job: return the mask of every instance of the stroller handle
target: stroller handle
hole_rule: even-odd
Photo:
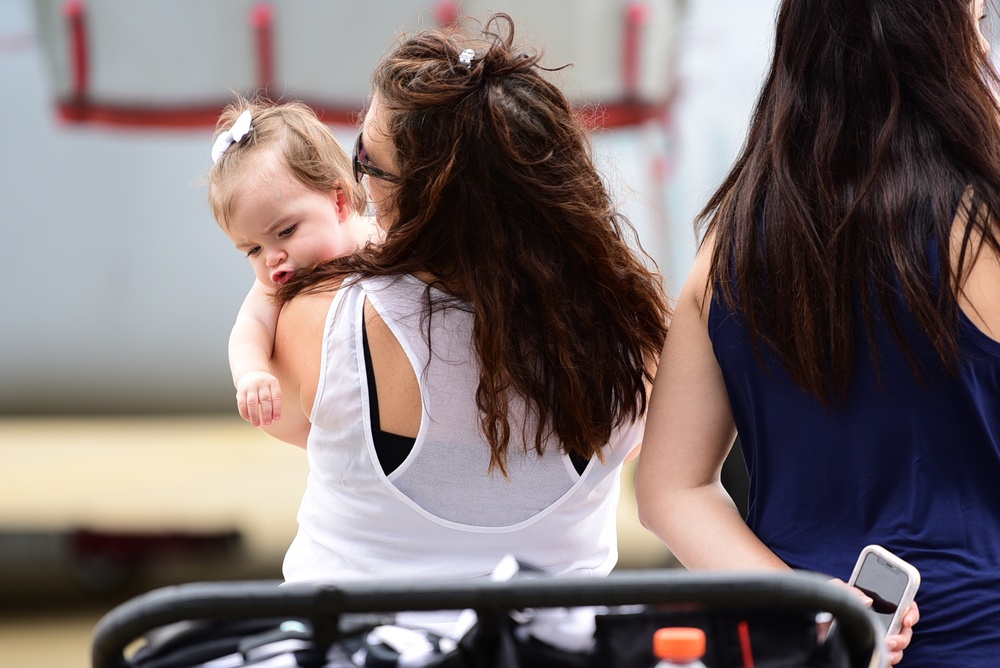
[[[127,646],[150,630],[181,620],[234,620],[285,616],[309,620],[319,628],[329,628],[342,614],[471,609],[486,618],[521,608],[679,604],[698,604],[717,610],[829,611],[836,619],[853,666],[870,666],[875,655],[882,653],[876,643],[882,632],[876,617],[850,592],[813,573],[769,574],[758,573],[693,573],[675,569],[614,572],[606,577],[559,577],[524,575],[503,583],[486,580],[442,580],[355,582],[332,584],[284,584],[277,581],[246,581],[191,583],[161,588],[142,594],[112,609],[96,624],[91,644],[93,668],[128,668],[130,664],[124,654]]]

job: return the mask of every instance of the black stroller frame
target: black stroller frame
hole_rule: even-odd
[[[689,605],[723,611],[751,610],[763,613],[827,611],[837,620],[839,636],[852,668],[884,665],[885,658],[879,642],[883,631],[876,617],[848,591],[814,574],[692,573],[677,569],[616,572],[605,578],[521,576],[509,581],[456,580],[389,581],[331,584],[280,584],[276,581],[247,581],[192,583],[162,588],[138,596],[114,608],[97,623],[92,639],[92,668],[133,668],[126,650],[150,631],[181,621],[213,620],[228,621],[286,617],[310,621],[316,641],[330,642],[345,636],[342,622],[361,615],[399,612],[473,609],[478,615],[478,631],[484,639],[499,633],[511,610],[589,606],[652,606]]]

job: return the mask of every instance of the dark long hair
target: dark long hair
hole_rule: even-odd
[[[647,401],[645,383],[652,379],[646,363],[656,360],[664,341],[669,311],[661,281],[627,245],[635,231],[614,205],[593,163],[587,134],[559,89],[539,74],[539,55],[516,49],[512,19],[502,14],[490,18],[476,41],[455,30],[430,30],[405,38],[375,69],[372,88],[386,114],[386,130],[396,150],[399,179],[392,197],[395,222],[381,245],[329,263],[282,292],[284,299],[302,289],[315,290],[354,271],[366,276],[425,271],[435,276],[439,285],[475,310],[474,343],[482,367],[476,397],[484,433],[492,448],[492,466],[503,472],[511,439],[541,452],[544,439],[554,432],[564,452],[599,458],[614,428],[644,413]],[[534,434],[519,434],[509,421],[509,408],[519,396],[540,418]],[[469,68],[459,62],[459,54],[469,47],[476,52]]]
[[[854,324],[861,317],[876,360],[874,320],[881,312],[919,377],[922,369],[900,327],[899,292],[946,367],[957,368],[958,298],[968,260],[980,249],[969,242],[973,232],[994,249],[998,248],[997,214],[1000,210],[1000,137],[997,102],[989,88],[997,78],[979,44],[968,0],[783,0],[778,13],[774,57],[752,118],[746,145],[726,179],[699,217],[715,237],[711,279],[730,308],[738,304],[758,351],[762,341],[776,352],[797,384],[830,404],[844,399],[850,383],[856,347]],[[960,205],[970,215],[957,272],[949,259],[951,224]],[[930,250],[935,240],[940,251],[934,268]]]

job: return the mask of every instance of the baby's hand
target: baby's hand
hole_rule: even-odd
[[[279,383],[276,377],[269,373],[261,371],[252,371],[241,376],[237,384],[237,401],[239,413],[243,419],[249,421],[254,427],[270,425],[274,421],[279,420],[281,415],[281,392]]]

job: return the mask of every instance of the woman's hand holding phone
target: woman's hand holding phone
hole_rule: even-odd
[[[902,617],[902,623],[899,633],[885,636],[889,665],[896,666],[902,659],[904,650],[908,647],[912,639],[913,627],[919,620],[919,610],[916,602],[912,602]],[[837,577],[829,581],[833,584],[847,588],[850,592],[858,597],[865,606],[871,606],[874,600],[858,588],[845,582]],[[820,638],[825,637],[833,629],[827,621],[827,628],[821,629]]]
[[[836,578],[834,583],[847,587],[878,615],[886,628],[886,641],[890,664],[895,665],[901,661],[903,653],[912,639],[913,626],[919,621],[919,609],[913,600],[920,583],[920,574],[913,566],[879,546],[869,545],[862,549],[848,584]]]
[[[890,665],[897,665],[902,659],[904,650],[907,648],[912,639],[913,627],[919,620],[919,610],[916,602],[912,602],[908,607],[902,618],[902,624],[899,633],[893,635],[887,636],[886,640],[889,650],[889,659]]]

